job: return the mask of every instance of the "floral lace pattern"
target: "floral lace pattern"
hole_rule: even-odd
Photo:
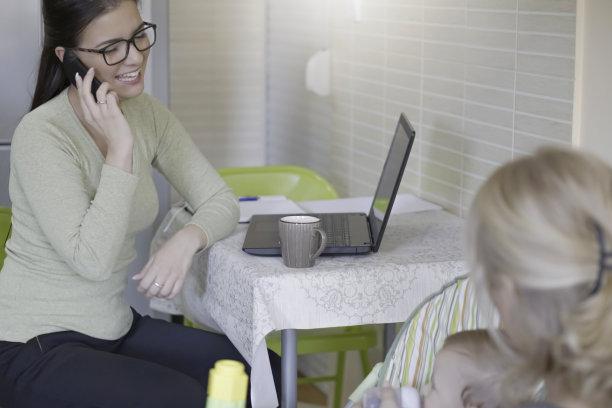
[[[466,273],[463,257],[463,219],[444,211],[427,211],[393,215],[388,224],[380,250],[366,255],[336,256],[323,256],[317,259],[314,267],[300,269],[286,268],[280,257],[260,257],[247,254],[241,250],[247,226],[240,223],[230,236],[214,244],[208,251],[197,255],[178,302],[174,306],[194,322],[220,329],[228,336],[254,368],[269,362],[253,361],[257,348],[271,332],[289,328],[303,329],[403,322],[424,298],[452,279]],[[175,223],[185,223],[179,217],[175,217]]]

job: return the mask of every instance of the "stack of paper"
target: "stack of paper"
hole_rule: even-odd
[[[372,196],[368,197],[361,197],[343,198],[331,200],[305,201],[299,202],[298,205],[303,208],[305,212],[312,213],[356,212],[368,213],[372,203]],[[439,210],[443,208],[440,206],[421,199],[411,194],[398,194],[395,199],[392,210],[392,214],[396,214],[434,210]]]
[[[344,198],[328,200],[302,201],[297,203],[282,196],[260,196],[258,197],[241,197],[239,202],[240,206],[240,222],[243,223],[249,222],[252,215],[257,214],[288,214],[311,213],[357,212],[368,213],[372,202],[372,197],[360,197]],[[396,214],[434,210],[442,210],[440,206],[421,199],[411,194],[398,194],[395,199],[391,214]]]

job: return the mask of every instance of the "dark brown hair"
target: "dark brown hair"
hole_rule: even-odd
[[[121,3],[129,0],[42,0],[42,11],[44,30],[43,48],[41,55],[37,82],[30,110],[34,109],[48,101],[57,95],[70,84],[63,72],[60,61],[55,54],[55,48],[59,46],[70,48],[78,46],[82,32],[92,21],[101,15],[115,8]]]

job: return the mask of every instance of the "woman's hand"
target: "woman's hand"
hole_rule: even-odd
[[[97,103],[91,93],[91,86],[95,71],[91,67],[83,79],[76,74],[76,85],[78,98],[85,123],[89,131],[93,133],[94,140],[103,142],[106,146],[106,163],[120,168],[128,172],[132,173],[133,136],[130,127],[119,106],[119,100],[117,94],[113,91],[109,91],[109,84],[105,82],[101,84],[96,93]]]
[[[192,263],[193,255],[201,248],[206,247],[206,237],[202,230],[198,227],[194,225],[187,225],[166,242],[150,259],[141,272],[134,276],[133,279],[141,281],[138,287],[138,292],[145,293],[148,298],[155,296],[161,298],[172,298],[180,292],[187,273]]]

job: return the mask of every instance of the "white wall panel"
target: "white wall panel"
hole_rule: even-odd
[[[343,196],[371,195],[374,189],[399,112],[405,112],[417,129],[417,141],[402,188],[440,204],[454,213],[463,215],[480,183],[500,164],[518,155],[529,153],[543,144],[572,144],[572,127],[576,18],[576,0],[545,1],[507,0],[362,0],[362,20],[355,21],[349,0],[310,1],[268,0],[268,31],[269,96],[268,103],[268,160],[274,162],[298,162],[326,175]],[[332,49],[332,93],[329,98],[314,99],[303,88],[303,75],[306,57],[320,46]],[[323,161],[308,155],[315,143],[319,152],[329,149],[329,158]],[[314,122],[322,124],[314,133],[307,125]]]
[[[178,117],[209,160],[217,167],[263,165],[265,158],[266,77],[265,70],[265,2],[261,0],[211,0],[207,1],[191,0],[169,1],[170,49],[170,108]]]

